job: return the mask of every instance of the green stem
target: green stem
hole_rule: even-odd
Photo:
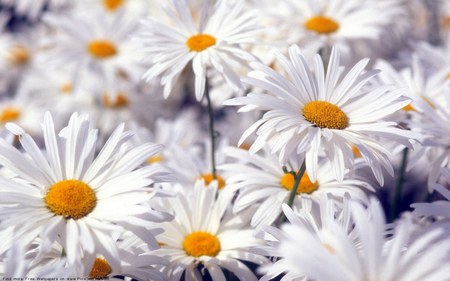
[[[304,160],[298,172],[295,176],[295,180],[292,188],[290,192],[287,204],[290,207],[292,207],[296,194],[297,196],[297,192],[300,182],[300,181],[304,174],[306,169],[306,165]]]
[[[217,134],[217,133],[214,129],[214,117],[212,105],[209,93],[209,86],[206,80],[205,90],[205,94],[207,101],[207,105],[209,120],[209,132],[211,143],[211,157],[212,173],[213,179],[217,179],[216,166],[215,153],[216,149],[215,145],[215,141]]]
[[[401,200],[402,188],[404,181],[406,170],[409,148],[404,148],[402,154],[402,158],[400,168],[399,175],[396,181],[395,191],[391,209],[390,216],[390,221],[394,221],[395,217],[396,218],[400,201]]]

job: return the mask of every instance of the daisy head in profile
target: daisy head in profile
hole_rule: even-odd
[[[234,215],[229,211],[230,197],[220,193],[217,197],[217,181],[206,187],[204,180],[198,180],[194,188],[182,189],[175,198],[164,198],[163,207],[172,211],[175,218],[169,222],[165,222],[160,225],[165,231],[157,237],[161,247],[152,253],[169,259],[170,265],[164,268],[169,280],[180,280],[184,274],[186,280],[203,280],[202,275],[207,271],[214,281],[226,280],[223,268],[233,273],[240,280],[246,280],[257,281],[256,275],[242,261],[248,262],[260,265],[268,261],[263,255],[250,253],[249,249],[255,246],[260,245],[262,241],[253,237],[253,229],[249,227],[249,215],[245,214]]]
[[[156,77],[161,77],[161,84],[165,86],[164,91],[165,98],[169,95],[175,83],[188,63],[192,62],[192,68],[195,75],[195,94],[198,101],[202,99],[205,90],[206,78],[208,68],[214,68],[235,91],[243,87],[236,70],[241,67],[249,61],[254,60],[253,56],[241,48],[241,44],[252,43],[255,39],[255,32],[257,28],[254,14],[244,10],[243,1],[230,1],[219,0],[213,5],[209,1],[205,1],[200,11],[192,11],[186,0],[173,0],[171,6],[166,10],[171,24],[167,25],[154,18],[149,18],[142,21],[142,32],[135,37],[142,45],[142,50],[146,61],[152,65],[143,77],[148,81]]]
[[[1,227],[0,235],[7,245],[19,235],[28,248],[37,239],[41,240],[37,253],[41,257],[50,251],[55,243],[59,243],[62,247],[61,255],[66,256],[68,264],[76,264],[93,256],[102,255],[111,268],[119,270],[121,265],[115,237],[127,231],[136,234],[154,248],[158,247],[150,231],[152,227],[151,222],[169,219],[170,215],[150,210],[145,204],[155,195],[155,191],[149,186],[156,181],[164,181],[168,175],[157,166],[141,166],[147,159],[161,150],[161,145],[147,143],[134,147],[128,142],[132,134],[124,130],[124,125],[119,125],[97,154],[97,130],[92,129],[86,116],[78,116],[75,112],[71,117],[68,125],[57,134],[51,114],[47,112],[44,117],[43,128],[43,140],[46,150],[41,150],[33,139],[17,124],[7,123],[7,128],[19,138],[23,152],[0,138],[0,164],[15,176],[11,179],[0,179],[2,192],[0,209]],[[11,231],[16,234],[8,235]],[[3,246],[0,251],[5,251]]]
[[[324,154],[329,160],[337,180],[342,181],[346,170],[351,169],[354,163],[354,154],[352,148],[356,147],[364,160],[368,163],[379,182],[383,183],[382,167],[393,175],[393,169],[388,159],[389,151],[383,147],[383,142],[392,141],[410,146],[411,139],[419,138],[417,134],[399,128],[396,123],[386,119],[389,115],[409,104],[410,100],[404,97],[402,89],[394,89],[388,86],[382,86],[368,90],[363,90],[363,86],[379,71],[374,70],[364,71],[369,59],[363,59],[345,74],[345,68],[340,65],[339,52],[337,48],[333,48],[326,73],[321,56],[315,55],[313,68],[309,67],[300,49],[295,45],[289,48],[289,59],[279,53],[277,58],[288,77],[283,76],[267,66],[256,62],[251,65],[255,69],[249,73],[249,77],[243,79],[244,83],[267,90],[267,93],[253,93],[227,101],[227,105],[245,105],[239,111],[262,110],[266,111],[263,117],[252,125],[242,136],[241,143],[256,130],[257,137],[249,151],[253,153],[259,150],[267,143],[273,153],[278,153],[280,162],[285,163],[294,154],[304,155],[308,175],[313,182],[317,179],[318,163],[319,155]]]

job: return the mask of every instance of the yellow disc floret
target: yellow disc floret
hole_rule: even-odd
[[[11,107],[7,107],[0,111],[0,122],[3,123],[14,121],[18,119],[21,113],[19,109]]]
[[[297,194],[301,194],[304,193],[309,194],[317,190],[319,185],[317,181],[313,183],[310,179],[308,175],[305,172],[304,174],[300,180],[300,182],[297,190]],[[290,173],[287,173],[282,176],[280,183],[285,189],[290,190],[292,189],[294,185],[295,179],[294,175]]]
[[[87,51],[94,57],[98,59],[104,59],[109,58],[116,55],[117,54],[117,50],[114,44],[111,42],[107,40],[92,40],[87,46]]]
[[[313,101],[306,104],[303,109],[303,115],[306,120],[320,128],[337,129],[345,129],[349,124],[349,120],[345,113],[337,106],[328,102],[324,101]]]
[[[183,248],[188,255],[193,257],[208,256],[215,257],[220,251],[220,242],[217,237],[211,234],[206,232],[199,231],[197,232],[193,232],[185,237],[183,244]]]
[[[210,35],[206,34],[198,34],[190,37],[186,42],[186,44],[190,50],[196,52],[200,52],[216,44],[216,38]]]
[[[96,207],[96,197],[95,193],[90,186],[79,180],[71,179],[69,180],[63,180],[58,182],[50,187],[44,199],[47,207],[49,209],[56,215],[60,215],[67,219],[79,219],[89,214]]]
[[[162,155],[161,154],[157,154],[153,156],[152,156],[147,159],[147,164],[153,164],[162,162],[164,160]]]
[[[112,100],[106,92],[103,96],[103,103],[106,107],[113,108],[119,108],[126,107],[129,103],[128,99],[127,98],[123,93],[119,92],[115,98],[115,100]]]
[[[330,34],[334,32],[339,29],[339,25],[337,22],[330,18],[325,16],[316,16],[309,19],[305,22],[305,28],[309,30],[314,31],[320,34]]]
[[[203,179],[205,183],[205,186],[208,186],[214,179],[213,174],[211,173],[206,173],[199,177],[198,179]],[[215,180],[217,180],[218,184],[218,189],[222,189],[225,185],[225,180],[221,177],[218,175],[217,174]]]
[[[11,48],[9,54],[9,58],[10,62],[16,65],[25,65],[30,59],[30,54],[27,48],[23,46],[19,45],[18,45]]]
[[[100,258],[96,258],[96,259],[88,277],[91,279],[106,279],[108,276],[112,271],[112,269],[108,262],[104,259]]]
[[[106,10],[113,12],[114,11],[121,7],[124,3],[124,0],[103,0],[103,4]]]

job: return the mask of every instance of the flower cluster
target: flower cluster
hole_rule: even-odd
[[[277,281],[450,281],[450,4],[445,0],[259,0],[0,0],[0,277],[10,280],[17,278],[33,278],[184,281]]]

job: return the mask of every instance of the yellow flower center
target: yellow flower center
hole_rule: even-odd
[[[129,102],[125,95],[122,93],[118,93],[118,94],[113,102],[110,98],[108,94],[104,94],[103,97],[103,103],[106,107],[113,108],[119,108],[127,106]]]
[[[9,59],[12,64],[19,65],[23,65],[27,63],[30,59],[30,54],[26,47],[19,45],[18,45],[11,48],[9,54]]]
[[[213,36],[206,34],[198,34],[190,37],[186,42],[186,44],[190,50],[191,51],[200,52],[216,44],[216,40]]]
[[[450,16],[446,16],[442,17],[441,21],[441,25],[443,29],[449,30],[450,28]]]
[[[147,159],[147,164],[153,164],[158,163],[162,161],[163,161],[163,156],[159,154],[152,156]]]
[[[95,58],[100,59],[104,59],[109,58],[116,55],[117,54],[117,50],[114,44],[111,42],[107,40],[93,40],[87,45],[87,49],[90,54]]]
[[[67,219],[79,219],[89,214],[96,206],[96,195],[89,185],[79,180],[72,179],[70,180],[63,180],[58,182],[50,187],[44,199],[47,207],[49,209],[56,215],[60,215]]]
[[[353,155],[355,158],[361,158],[362,156],[362,155],[360,151],[356,145],[352,145],[352,149]]]
[[[202,175],[197,179],[203,179],[205,183],[206,187],[207,186],[214,180],[216,180],[217,180],[218,184],[218,189],[222,189],[225,185],[225,181],[223,178],[216,174],[216,178],[214,179],[213,174],[211,173],[207,173]]]
[[[345,113],[337,106],[328,102],[324,101],[313,101],[306,104],[303,109],[303,115],[306,120],[320,128],[337,129],[345,129],[349,124],[349,120]]]
[[[206,232],[199,231],[197,232],[193,232],[187,236],[185,238],[183,242],[183,248],[188,255],[195,257],[199,257],[204,255],[213,257],[217,255],[220,251],[220,242],[217,237],[211,234]]]
[[[104,279],[108,277],[108,276],[112,271],[112,269],[108,262],[104,259],[100,258],[96,258],[96,259],[92,268],[89,274],[88,278],[93,279]]]
[[[309,30],[314,31],[320,34],[329,34],[334,32],[339,28],[339,24],[337,22],[330,18],[325,16],[316,16],[309,19],[305,22],[305,28]]]
[[[106,10],[113,12],[114,11],[121,7],[124,3],[124,0],[103,0],[103,4]]]
[[[304,173],[301,179],[297,190],[297,194],[305,193],[309,194],[313,192],[318,189],[319,185],[317,181],[313,183],[312,183],[307,173]],[[295,177],[291,173],[287,173],[282,176],[280,183],[285,189],[290,190],[294,187]]]
[[[60,88],[60,92],[63,94],[68,94],[72,92],[73,88],[71,83],[69,82],[62,84]]]
[[[19,117],[21,113],[19,109],[11,107],[7,107],[1,111],[0,114],[0,121],[1,123],[5,123],[17,120]]]

